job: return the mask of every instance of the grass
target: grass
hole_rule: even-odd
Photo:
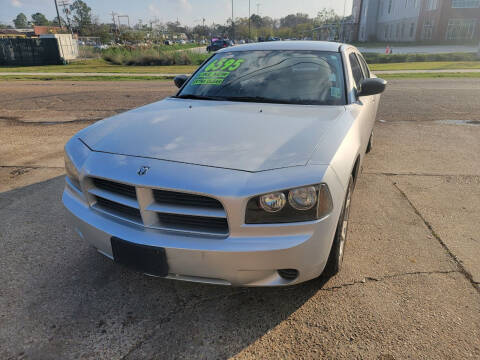
[[[433,46],[450,46],[448,45],[457,46],[475,46],[479,43],[474,40],[472,41],[455,42],[435,41],[411,42],[383,42],[379,41],[373,42],[353,42],[352,44],[359,48],[384,48],[388,45],[394,48],[397,47],[410,47]]]
[[[452,61],[456,62],[465,61],[478,61],[479,59],[477,53],[473,52],[467,53],[443,53],[421,54],[392,54],[388,55],[380,53],[374,53],[364,52],[364,56],[366,60],[369,64],[390,63],[419,62],[441,62]]]
[[[132,66],[114,65],[102,59],[90,59],[84,60],[76,61],[66,65],[25,66],[0,66],[0,72],[43,72],[47,73],[52,72],[79,73],[164,73],[168,74],[187,73],[185,74],[191,73],[198,67],[194,65],[183,65],[161,66]]]
[[[146,66],[136,66],[114,65],[102,59],[87,59],[73,62],[67,65],[27,66],[29,67],[0,67],[0,72],[40,72],[46,74],[38,75],[8,75],[0,76],[1,80],[55,80],[78,81],[114,81],[149,80],[164,80],[172,78],[168,77],[141,76],[140,74],[158,73],[167,74],[190,74],[196,70],[197,65]],[[409,62],[378,64],[370,64],[372,71],[418,70],[452,70],[452,73],[426,73],[404,74],[381,74],[385,78],[397,79],[404,78],[419,78],[470,77],[479,78],[480,73],[454,73],[453,70],[460,69],[480,69],[480,61],[431,61],[429,62]],[[116,73],[133,74],[130,76],[78,76],[65,76],[47,75],[52,72],[73,73]]]
[[[34,80],[43,81],[147,81],[155,80],[160,81],[171,81],[174,76],[161,76],[163,77],[155,76],[136,75],[128,76],[54,76],[46,74],[44,75],[0,75],[0,81],[30,81]],[[450,73],[413,73],[391,74],[382,74],[381,77],[387,80],[394,79],[408,79],[431,78],[480,78],[480,73],[457,73],[454,72]]]
[[[76,73],[130,73],[134,74],[149,73],[182,74],[189,74],[196,70],[197,65],[182,65],[160,66],[132,66],[114,65],[102,59],[91,59],[72,62],[67,65],[54,65],[38,66],[16,67],[5,66],[0,68],[0,72],[42,72],[46,73],[53,72]],[[480,69],[480,61],[444,61],[440,62],[415,62],[399,63],[377,64],[371,64],[370,66],[373,71],[417,70],[444,70],[467,69]]]
[[[464,61],[460,62],[450,61],[444,61],[442,62],[415,62],[379,64],[371,64],[370,67],[372,71],[384,71],[407,70],[445,70],[468,69],[480,69],[480,61]]]
[[[11,80],[22,81],[29,81],[33,80],[44,81],[135,81],[154,80],[161,81],[172,80],[174,77],[162,76],[163,77],[155,76],[141,76],[143,75],[135,76],[136,75],[128,76],[63,76],[41,75],[0,75],[0,81],[7,81]]]
[[[413,73],[391,74],[384,74],[378,75],[382,78],[387,80],[392,79],[410,79],[433,78],[480,78],[480,73],[457,73],[453,72],[451,73]]]

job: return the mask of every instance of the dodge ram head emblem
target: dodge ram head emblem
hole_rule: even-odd
[[[145,175],[150,168],[149,166],[141,166],[137,173],[137,174],[141,176]]]

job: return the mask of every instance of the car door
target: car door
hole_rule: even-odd
[[[361,139],[362,151],[366,150],[367,145],[372,131],[372,121],[373,107],[372,96],[365,96],[359,97],[356,93],[360,91],[361,85],[361,81],[365,79],[365,77],[359,61],[357,57],[356,52],[352,50],[348,54],[348,58],[353,81],[355,101],[353,104],[356,114],[358,111],[357,119],[359,123],[358,129]]]
[[[375,123],[376,117],[376,116],[379,104],[380,97],[379,93],[378,95],[374,95],[366,97],[364,98],[368,98],[368,99],[370,103],[369,105],[370,109],[370,127],[372,131]],[[364,78],[368,78],[375,77],[374,75],[372,76],[369,69],[367,64],[363,57],[360,53],[356,53],[356,55],[362,69],[363,75],[364,73]]]

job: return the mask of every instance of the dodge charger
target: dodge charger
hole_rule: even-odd
[[[380,97],[387,83],[372,74],[360,52],[354,46],[329,42],[297,42],[257,43],[225,48],[212,55],[190,76],[178,76],[173,80],[179,89],[176,95],[100,121],[78,132],[65,146],[66,183],[63,201],[75,232],[99,252],[117,263],[152,276],[207,283],[240,286],[282,286],[300,283],[322,275],[333,276],[341,269],[347,236],[351,198],[365,155],[372,147],[373,129]]]

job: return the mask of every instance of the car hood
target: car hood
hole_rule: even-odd
[[[102,120],[80,132],[79,137],[94,151],[104,152],[239,170],[254,172],[294,166],[306,165],[316,147],[337,119],[346,109],[342,106],[320,106],[247,103],[219,101],[204,101],[169,98],[162,101],[145,106]]]

